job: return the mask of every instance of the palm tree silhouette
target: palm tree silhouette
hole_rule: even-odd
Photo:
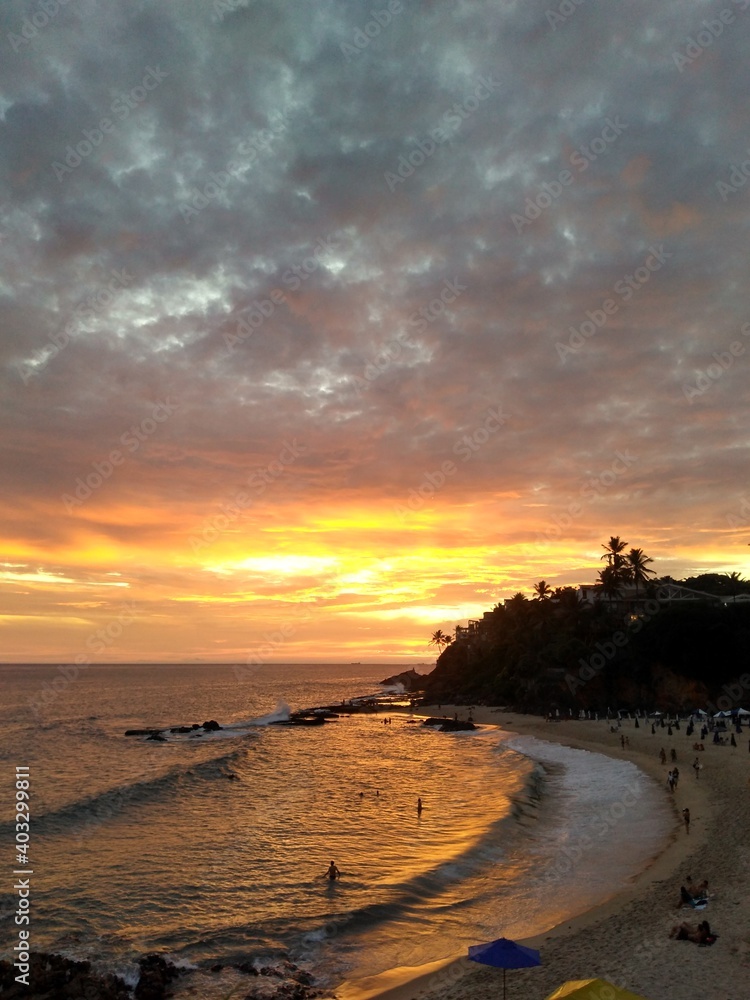
[[[607,544],[603,545],[605,552],[601,559],[606,559],[608,564],[607,568],[614,570],[615,574],[619,580],[627,579],[627,558],[622,554],[628,542],[621,540],[619,536],[612,536]]]
[[[452,637],[443,632],[440,628],[433,633],[429,645],[435,645],[438,649],[439,654],[443,648],[452,642]]]
[[[631,548],[626,558],[626,565],[629,575],[629,579],[635,583],[637,595],[641,584],[645,586],[648,582],[648,576],[655,576],[655,572],[647,567],[653,560],[646,556],[641,548]]]
[[[552,594],[552,590],[546,582],[545,580],[540,580],[539,582],[533,585],[533,589],[536,595],[536,600],[543,601],[549,600]]]

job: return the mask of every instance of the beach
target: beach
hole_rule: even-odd
[[[481,706],[472,712],[475,723],[497,725],[509,731],[630,761],[661,785],[674,806],[674,830],[664,849],[626,890],[596,907],[522,943],[541,950],[542,966],[507,972],[508,997],[543,998],[567,980],[602,978],[651,1000],[745,1000],[750,994],[750,758],[747,727],[735,748],[704,741],[705,752],[692,752],[696,736],[686,737],[684,724],[669,737],[666,728],[657,727],[653,736],[650,725],[625,719],[619,732],[610,732],[610,722],[572,719],[555,722]],[[420,969],[399,969],[365,983],[347,984],[336,994],[342,998],[378,995],[383,1000],[497,1000],[503,972],[457,958]],[[719,938],[710,948],[669,938],[670,927],[684,920],[695,924],[706,918]],[[705,878],[709,881],[710,900],[706,910],[676,909],[680,888],[690,875],[695,883]],[[421,707],[420,714],[469,716],[466,706]],[[674,793],[667,790],[670,750],[676,750],[680,779]],[[689,833],[684,828],[681,811],[687,807],[691,817]],[[698,779],[691,765],[698,756],[702,765]],[[662,766],[658,753],[663,746],[669,762]],[[629,746],[621,747],[621,735],[627,736]]]

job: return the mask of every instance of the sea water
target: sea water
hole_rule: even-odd
[[[397,668],[361,665],[265,665],[244,681],[227,665],[94,666],[55,684],[62,675],[54,666],[0,666],[4,697],[0,715],[0,752],[9,798],[16,764],[31,768],[32,947],[91,961],[134,982],[138,957],[154,950],[185,966],[240,963],[273,964],[285,957],[311,971],[320,987],[455,955],[478,941],[535,934],[615,893],[658,852],[672,823],[665,796],[631,764],[486,727],[475,732],[439,733],[402,713],[351,714],[319,727],[272,726],[292,710],[383,692],[377,681]],[[124,735],[126,729],[190,725],[211,719],[225,728],[214,733],[169,734],[165,743]],[[13,895],[0,894],[0,911],[11,943]],[[201,983],[200,996],[226,995],[226,983],[213,976]],[[0,824],[1,842],[12,844],[12,816],[6,808]],[[324,877],[331,859],[343,874],[334,884]]]

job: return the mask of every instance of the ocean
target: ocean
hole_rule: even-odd
[[[221,997],[229,995],[245,974],[206,972],[213,964],[271,966],[286,958],[312,973],[319,988],[456,955],[475,942],[536,934],[618,892],[661,849],[673,823],[666,797],[631,764],[486,727],[473,732],[439,733],[384,705],[378,713],[345,715],[320,727],[283,727],[269,724],[299,709],[385,693],[377,681],[401,668],[384,665],[266,664],[241,681],[229,665],[92,665],[75,676],[50,665],[0,666],[4,696],[0,714],[0,751],[9,802],[17,765],[30,767],[31,947],[83,960],[135,983],[138,957],[155,951],[196,972],[175,987],[175,996]],[[124,735],[125,730],[198,724],[216,719],[222,731],[170,735],[164,743]],[[3,958],[10,958],[16,900],[8,877],[0,895]],[[0,842],[12,845],[16,827],[9,807],[0,815]],[[331,859],[343,874],[334,884],[324,877]]]

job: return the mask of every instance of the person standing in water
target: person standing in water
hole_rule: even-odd
[[[341,877],[340,871],[335,864],[336,863],[332,860],[328,869],[325,876],[331,881],[335,881],[336,879]]]
[[[423,810],[423,807],[421,798],[417,798],[417,815],[420,816]]]

